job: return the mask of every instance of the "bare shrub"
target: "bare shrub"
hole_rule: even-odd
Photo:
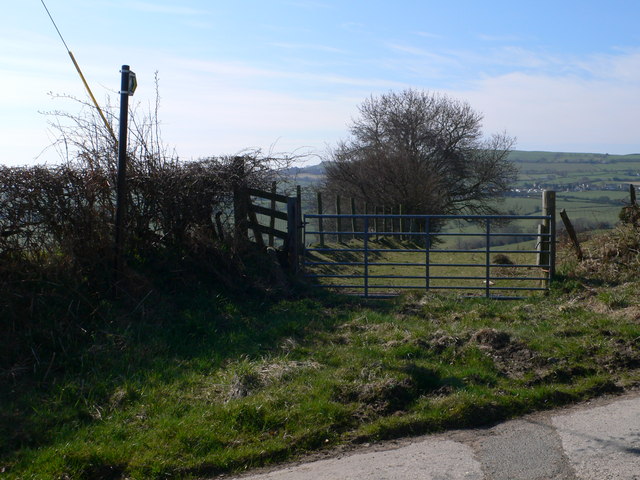
[[[492,261],[494,264],[505,265],[512,265],[515,263],[505,254],[495,254]]]
[[[1,167],[0,190],[0,254],[32,261],[42,257],[61,256],[74,265],[102,264],[112,257],[117,168],[117,143],[110,130],[105,126],[93,105],[85,101],[66,96],[54,96],[75,102],[80,108],[77,114],[58,111],[49,112],[50,125],[57,137],[52,146],[63,157],[62,165],[50,167]],[[126,251],[139,259],[163,249],[188,250],[193,239],[218,241],[221,233],[215,226],[215,215],[220,214],[224,229],[228,229],[233,206],[233,186],[239,184],[265,189],[281,169],[290,165],[293,157],[285,155],[264,155],[259,151],[248,151],[242,157],[244,169],[238,170],[235,157],[224,156],[207,158],[186,162],[163,143],[158,115],[160,103],[156,79],[156,102],[146,111],[136,104],[130,108],[127,177]],[[108,98],[104,109],[105,117],[115,124],[117,108]]]

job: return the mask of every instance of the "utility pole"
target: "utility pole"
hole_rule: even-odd
[[[137,87],[137,83],[135,73],[130,70],[128,65],[123,65],[121,71],[120,106],[119,138],[118,143],[118,161],[116,203],[115,228],[115,267],[116,283],[120,278],[124,264],[123,258],[124,242],[124,238],[125,234],[124,230],[126,210],[126,175],[127,153],[128,113],[128,97],[132,95]]]

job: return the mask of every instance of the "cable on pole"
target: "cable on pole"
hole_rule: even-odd
[[[117,146],[118,140],[112,128],[103,112],[93,94],[73,54],[70,50],[44,1],[45,0],[41,0],[41,2],[68,53],[91,99],[111,136],[116,144]]]

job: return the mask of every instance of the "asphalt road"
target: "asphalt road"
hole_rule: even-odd
[[[370,445],[348,452],[334,452],[330,457],[294,464],[277,469],[255,472],[235,478],[248,480],[503,480],[640,480],[640,391],[619,397],[600,399],[565,409],[539,413],[498,425],[491,428],[448,432],[444,434],[401,440],[378,445]]]

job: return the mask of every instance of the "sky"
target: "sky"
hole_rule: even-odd
[[[483,130],[487,135],[505,132],[516,139],[515,149],[619,154],[640,153],[640,2],[633,0],[420,0],[139,0],[44,0],[100,104],[119,102],[120,66],[126,64],[137,74],[138,88],[130,101],[143,110],[154,107],[156,71],[159,84],[161,129],[164,142],[184,160],[236,154],[249,150],[300,155],[302,163],[318,163],[339,140],[347,138],[359,105],[368,97],[413,87],[468,102],[483,118]],[[49,112],[79,113],[79,104],[59,98],[57,94],[88,98],[65,48],[40,0],[5,2],[0,20],[0,164],[11,165],[55,164],[61,160],[55,149],[47,148],[56,139]]]

